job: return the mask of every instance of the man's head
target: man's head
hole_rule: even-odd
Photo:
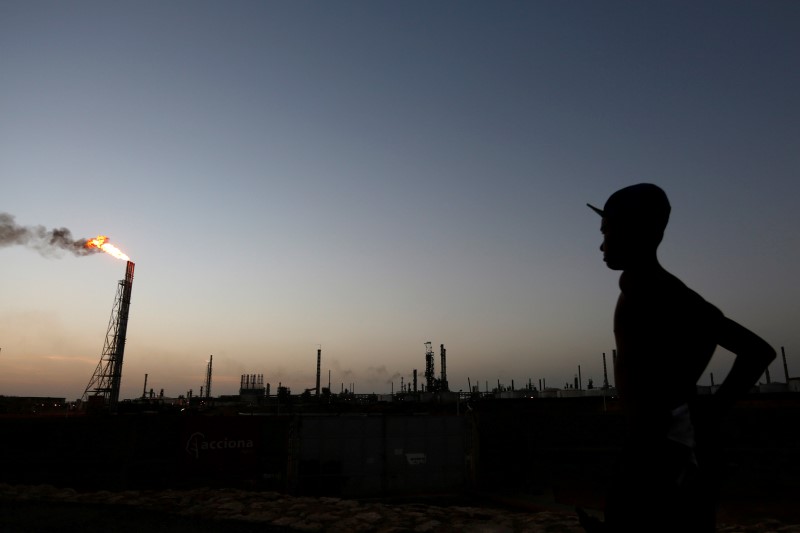
[[[652,184],[643,183],[623,188],[612,194],[606,202],[602,210],[588,204],[590,208],[602,216],[601,229],[605,239],[601,247],[608,267],[615,270],[623,270],[650,260],[655,260],[655,252],[662,239],[669,217],[671,208],[666,195],[662,189]]]

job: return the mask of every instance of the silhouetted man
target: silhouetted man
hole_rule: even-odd
[[[615,371],[616,387],[628,421],[628,437],[606,500],[605,522],[592,525],[582,511],[582,523],[590,531],[631,532],[713,532],[715,528],[717,471],[712,443],[716,424],[759,378],[775,355],[774,350],[758,336],[728,318],[660,265],[656,254],[669,218],[670,204],[663,190],[653,184],[638,184],[620,190],[611,195],[602,210],[588,205],[602,217],[601,223],[603,260],[610,269],[622,271],[619,282],[621,291],[614,315],[614,331],[617,348]],[[734,353],[736,357],[729,374],[709,402],[695,402],[696,385],[718,345]]]

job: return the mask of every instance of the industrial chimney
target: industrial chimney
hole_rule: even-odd
[[[788,387],[788,385],[790,380],[789,375],[788,367],[786,357],[785,350],[783,346],[781,346],[781,349],[783,365],[786,383]]]
[[[209,361],[207,365],[207,369],[205,387],[205,397],[210,399],[211,395],[212,369],[213,357],[214,355],[210,355]]]
[[[320,380],[321,374],[320,376],[321,368],[321,347],[317,351],[317,357],[316,380],[316,395],[319,399],[320,395]]]
[[[444,344],[441,344],[440,347],[441,369],[441,376],[440,391],[449,391],[449,389],[446,372],[446,350]]]

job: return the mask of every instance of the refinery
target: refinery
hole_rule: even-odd
[[[600,481],[609,477],[612,458],[622,445],[624,423],[612,377],[617,352],[602,353],[603,383],[585,382],[579,365],[572,382],[553,388],[543,379],[529,379],[523,385],[468,381],[467,391],[454,390],[448,378],[447,348],[439,343],[438,358],[432,341],[421,343],[420,368],[411,368],[410,379],[388,394],[356,392],[356,383],[343,384],[333,391],[330,370],[325,371],[322,346],[316,349],[314,384],[296,394],[281,383],[271,383],[266,372],[240,375],[238,395],[214,395],[214,355],[209,355],[202,384],[175,397],[148,387],[149,375],[145,373],[140,396],[120,399],[135,266],[123,253],[126,265],[123,279],[119,280],[100,358],[80,399],[0,396],[0,421],[6,434],[18,437],[0,441],[0,483],[114,490],[164,488],[225,487],[272,490],[291,494],[348,497],[389,497],[475,493],[554,494],[566,486],[597,494]],[[737,471],[743,485],[757,487],[766,480],[778,490],[790,491],[800,473],[797,458],[799,437],[795,424],[785,423],[800,414],[800,378],[790,377],[785,350],[781,347],[784,381],[773,381],[769,373],[738,406],[730,426],[738,435],[725,452],[745,466]],[[697,403],[707,401],[718,387],[711,374],[711,386],[697,386]]]
[[[355,393],[356,383],[342,384],[338,393],[332,389],[330,370],[327,374],[327,387],[322,386],[322,347],[316,350],[316,384],[293,396],[290,388],[278,383],[274,386],[261,374],[241,374],[238,395],[212,395],[213,377],[213,354],[208,359],[203,383],[199,385],[199,395],[191,389],[175,397],[148,388],[149,375],[145,374],[141,397],[120,400],[120,391],[134,276],[135,263],[112,246],[109,252],[126,261],[124,278],[119,280],[99,362],[79,400],[71,403],[65,398],[17,398],[0,396],[0,412],[28,411],[36,408],[37,412],[67,409],[74,411],[105,411],[113,413],[122,408],[128,410],[176,407],[182,409],[211,409],[215,407],[241,406],[249,409],[260,408],[266,411],[288,405],[316,410],[324,406],[330,409],[358,406],[398,404],[440,405],[483,400],[589,398],[615,399],[616,391],[610,380],[606,353],[602,353],[603,383],[597,387],[590,378],[585,386],[579,365],[572,383],[567,382],[561,387],[548,387],[545,379],[529,380],[520,388],[512,380],[510,384],[482,382],[473,384],[469,379],[467,392],[451,390],[447,375],[447,351],[444,343],[439,346],[439,371],[436,373],[436,355],[431,341],[424,343],[424,372],[420,377],[416,368],[412,369],[410,382],[401,381],[399,390],[388,393]],[[784,381],[772,381],[769,370],[765,373],[766,382],[753,386],[752,393],[800,393],[800,377],[790,377],[785,349],[781,346],[781,353]],[[711,386],[697,385],[698,395],[713,394],[718,387],[710,374]],[[89,242],[93,247],[109,246],[102,236]],[[611,366],[616,364],[616,350],[611,350]]]
[[[314,387],[307,388],[300,394],[293,395],[290,388],[278,383],[274,387],[262,374],[241,374],[238,395],[212,395],[213,375],[213,354],[208,357],[204,380],[197,395],[192,388],[179,396],[168,396],[162,388],[158,393],[148,386],[149,375],[145,374],[141,397],[120,399],[120,391],[134,276],[135,264],[123,253],[107,242],[107,237],[100,236],[87,242],[87,247],[100,249],[126,262],[124,278],[119,280],[99,362],[80,398],[72,403],[65,398],[15,397],[0,396],[0,413],[37,413],[67,410],[77,413],[89,411],[115,413],[121,408],[127,411],[176,408],[209,410],[218,407],[245,407],[251,411],[257,408],[266,412],[290,405],[297,409],[351,409],[356,406],[400,404],[426,406],[454,405],[485,400],[589,398],[602,398],[605,404],[615,399],[616,391],[610,380],[606,353],[602,353],[603,383],[597,387],[590,378],[584,387],[580,365],[572,383],[567,382],[561,387],[548,387],[545,379],[529,380],[522,387],[497,382],[491,386],[488,381],[472,383],[468,378],[468,390],[451,391],[447,375],[447,351],[443,343],[439,348],[439,373],[436,372],[436,355],[431,341],[424,343],[424,372],[420,377],[416,368],[412,369],[410,382],[401,381],[399,390],[394,392],[394,382],[391,393],[355,393],[356,383],[342,384],[338,393],[332,389],[330,370],[327,374],[327,386],[322,387],[322,347],[316,350],[316,379]],[[800,377],[790,377],[785,348],[780,347],[784,381],[773,381],[768,368],[765,374],[766,382],[754,385],[751,394],[800,393]],[[697,395],[713,394],[719,387],[710,373],[711,386],[697,385]],[[611,366],[616,364],[616,350],[611,350]]]

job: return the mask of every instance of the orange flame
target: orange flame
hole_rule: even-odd
[[[116,258],[128,261],[131,259],[115,246],[109,243],[107,236],[99,235],[97,237],[88,240],[85,245],[86,248],[97,248],[111,255]]]

